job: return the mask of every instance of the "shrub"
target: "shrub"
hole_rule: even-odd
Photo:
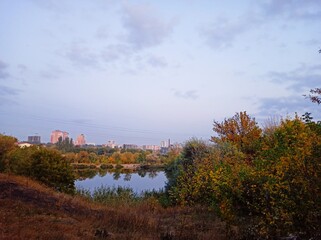
[[[73,170],[70,164],[67,163],[62,155],[58,151],[41,148],[31,155],[30,176],[35,179],[42,182],[48,186],[52,187],[56,190],[68,193],[73,193],[75,189],[74,184],[74,179],[75,181]]]

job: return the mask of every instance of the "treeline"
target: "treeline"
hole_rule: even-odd
[[[304,239],[321,239],[321,122],[314,122],[309,112],[300,118],[296,115],[293,119],[287,118],[279,121],[271,120],[262,128],[245,112],[240,112],[222,122],[215,121],[213,129],[215,133],[211,140],[211,144],[195,139],[187,142],[180,156],[168,166],[168,170],[171,174],[167,188],[168,197],[173,205],[206,206],[215,210],[222,219],[227,222],[227,227],[238,226],[240,231],[239,236],[243,239],[276,239],[287,236],[299,236]]]
[[[67,138],[66,140],[56,142],[58,143],[48,146],[51,148],[56,149],[63,153],[67,160],[72,163],[105,164],[137,164],[162,165],[172,160],[179,155],[180,149],[171,149],[168,154],[161,154],[158,152],[154,152],[150,150],[132,149],[124,149],[104,147],[84,147],[74,146],[72,140]]]
[[[103,164],[123,164],[146,163],[152,163],[156,162],[160,163],[161,162],[158,156],[153,154],[149,152],[141,151],[143,150],[120,152],[122,151],[113,151],[110,153],[98,154],[90,149],[86,150],[85,149],[78,152],[68,152],[64,154],[69,161],[73,163],[80,163]]]

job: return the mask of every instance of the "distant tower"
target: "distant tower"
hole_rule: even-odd
[[[58,142],[60,137],[63,139],[61,140],[64,140],[69,137],[69,133],[64,131],[56,130],[54,131],[52,131],[50,141],[51,139],[51,143],[54,144]]]
[[[162,148],[169,148],[170,146],[170,139],[169,139],[166,141],[167,140],[161,141],[160,146]]]
[[[86,144],[85,138],[84,134],[80,134],[77,138],[75,144],[77,146],[82,146]]]
[[[41,137],[39,136],[28,136],[28,142],[32,144],[40,144],[41,142]]]

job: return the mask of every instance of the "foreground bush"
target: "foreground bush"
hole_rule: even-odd
[[[30,172],[30,176],[34,179],[44,183],[48,186],[60,191],[68,193],[73,193],[75,189],[74,184],[75,179],[72,167],[66,162],[64,158],[59,152],[52,150],[45,149],[41,148],[30,156],[31,158]]]
[[[198,204],[206,205],[216,210],[220,217],[232,225],[238,225],[245,239],[262,239],[277,238],[292,235],[300,236],[304,239],[316,239],[321,236],[321,124],[311,122],[305,123],[296,116],[293,120],[289,119],[283,120],[278,126],[274,126],[272,131],[260,131],[254,122],[250,124],[245,124],[232,118],[222,123],[225,131],[220,131],[219,137],[214,138],[215,144],[210,146],[198,141],[192,140],[186,144],[180,159],[176,163],[176,173],[171,181],[168,190],[172,203],[183,205],[190,205],[194,206]],[[248,141],[249,137],[245,134],[254,135],[255,145]],[[255,136],[252,131],[243,130],[248,126],[255,130]],[[252,118],[242,116],[244,120],[255,121]],[[263,132],[259,136],[257,132]],[[229,121],[233,122],[232,126]]]

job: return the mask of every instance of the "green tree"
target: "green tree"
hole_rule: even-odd
[[[17,148],[16,142],[17,144],[17,139],[13,137],[0,134],[0,172],[4,172],[7,167],[9,163],[9,161],[8,154],[13,150]]]
[[[75,189],[74,184],[74,179],[75,181],[73,170],[71,166],[67,163],[65,159],[58,151],[42,148],[31,155],[30,176],[36,180],[40,181],[47,185],[59,191],[70,193],[73,193]]]
[[[273,140],[264,141],[263,151],[260,157],[256,162],[256,175],[260,183],[260,193],[256,195],[255,203],[252,207],[260,218],[260,226],[261,232],[271,236],[280,236],[291,233],[306,235],[305,237],[311,236],[320,230],[319,223],[321,219],[321,158],[316,154],[315,150],[320,148],[321,145],[320,136],[313,132],[309,126],[296,117],[294,120],[287,119],[282,121],[280,127],[275,131]]]
[[[68,137],[63,140],[61,136],[60,138],[59,136],[58,141],[56,144],[56,148],[59,150],[63,152],[69,152],[73,151],[74,147],[73,140],[72,138],[68,138]]]

